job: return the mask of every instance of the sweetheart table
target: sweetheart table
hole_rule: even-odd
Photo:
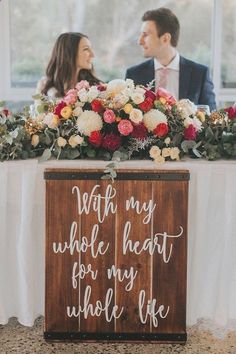
[[[228,161],[222,160],[211,162],[202,159],[196,160],[186,159],[179,162],[169,162],[159,165],[147,160],[134,160],[116,163],[117,169],[154,170],[172,169],[189,170],[190,174],[189,195],[188,230],[188,266],[187,289],[187,326],[204,323],[206,329],[219,329],[223,331],[236,330],[236,259],[235,255],[236,245],[236,219],[235,215],[236,205],[236,161]],[[9,161],[0,164],[0,324],[6,324],[11,316],[17,317],[19,322],[26,326],[32,326],[37,316],[44,315],[45,265],[45,182],[43,176],[46,168],[98,169],[104,169],[108,162],[93,160],[65,160],[40,163],[35,159],[22,161]]]

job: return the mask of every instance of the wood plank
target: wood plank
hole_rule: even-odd
[[[150,322],[149,318],[145,324],[140,321],[139,308],[139,296],[141,289],[149,297],[151,296],[150,285],[152,280],[151,257],[144,251],[138,254],[145,239],[148,238],[151,232],[151,222],[144,223],[147,213],[143,211],[140,214],[136,211],[141,211],[144,203],[148,203],[152,195],[152,185],[144,181],[117,181],[116,184],[118,187],[118,200],[117,202],[120,207],[120,213],[117,214],[116,253],[116,264],[119,269],[129,271],[133,269],[133,274],[136,275],[133,284],[132,289],[127,288],[128,281],[120,282],[116,280],[116,301],[119,306],[124,306],[124,311],[122,317],[116,321],[116,332],[134,332],[141,333],[150,331],[149,326]],[[136,242],[140,243],[136,250],[133,248]],[[129,208],[126,208],[126,199],[128,203]],[[137,206],[132,209],[132,204]],[[127,226],[127,232],[124,231]],[[133,204],[131,199],[133,197]]]
[[[96,211],[91,208],[88,215],[82,213],[81,234],[87,237],[89,243],[91,243],[92,231],[98,228],[94,251],[99,252],[98,246],[103,246],[95,259],[90,251],[81,254],[81,261],[87,268],[91,263],[93,271],[97,271],[97,276],[95,280],[88,276],[81,280],[81,290],[80,303],[83,307],[85,295],[90,293],[89,304],[95,307],[98,300],[101,304],[103,309],[105,308],[106,298],[107,300],[107,311],[98,311],[98,316],[92,316],[90,312],[87,318],[81,317],[81,323],[80,330],[83,332],[114,332],[114,318],[112,315],[112,310],[114,305],[114,278],[108,279],[107,274],[107,269],[112,266],[115,256],[115,223],[116,213],[113,213],[116,207],[116,192],[113,186],[105,181],[93,181],[87,180],[77,182],[81,195],[88,192],[88,196],[92,197],[92,204],[94,204]],[[96,199],[91,195],[97,195]],[[101,206],[96,207],[101,202]],[[106,214],[107,207],[108,209]]]
[[[176,236],[181,233],[181,226],[183,230],[181,237],[168,237],[166,245],[166,253],[164,262],[162,255],[155,254],[153,258],[153,297],[158,299],[159,303],[169,307],[169,312],[166,318],[162,321],[158,327],[158,333],[182,333],[186,331],[186,293],[187,259],[187,217],[188,185],[187,181],[159,181],[158,188],[154,188],[154,198],[158,205],[158,213],[154,220],[154,234],[159,233],[164,234],[165,231],[168,235]],[[158,236],[160,244],[163,245],[164,236]],[[151,331],[155,332],[156,330],[153,326]],[[173,247],[171,252],[172,245]]]

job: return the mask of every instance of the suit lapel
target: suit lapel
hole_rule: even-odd
[[[180,57],[180,63],[179,82],[179,99],[185,98],[189,97],[188,96],[191,80],[191,73],[192,69],[191,66],[189,66],[186,60],[182,57]]]

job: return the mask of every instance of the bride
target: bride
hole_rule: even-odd
[[[70,89],[74,88],[77,83],[82,80],[87,80],[90,85],[98,84],[101,82],[95,75],[93,67],[93,62],[94,54],[91,43],[86,35],[76,32],[67,32],[69,33],[64,33],[59,36],[54,46],[51,57],[46,70],[46,77],[41,78],[37,85],[36,93],[41,93],[49,96],[53,98],[57,98],[65,96],[66,92]]]

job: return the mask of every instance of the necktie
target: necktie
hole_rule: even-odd
[[[166,68],[162,68],[158,70],[159,72],[159,80],[158,87],[160,87],[166,89],[167,85],[167,81],[168,69]]]

